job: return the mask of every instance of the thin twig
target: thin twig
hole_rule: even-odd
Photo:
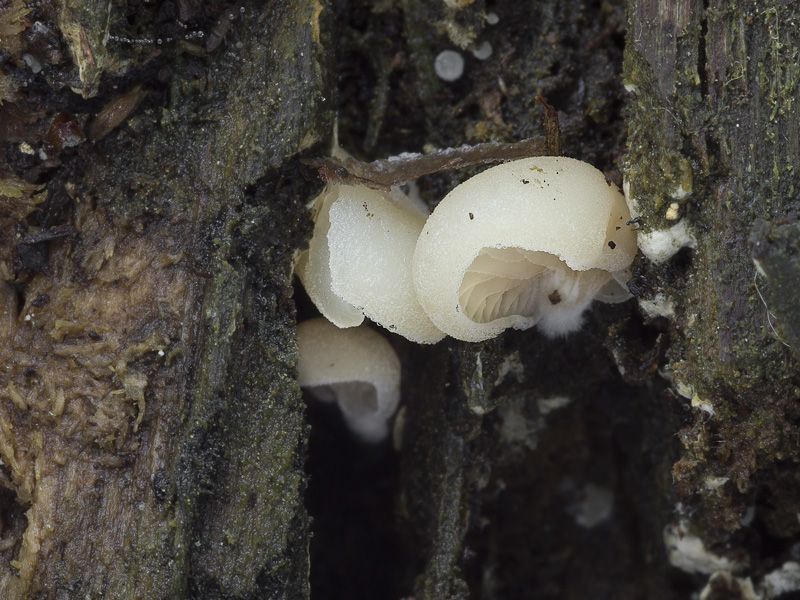
[[[353,185],[363,185],[375,189],[386,189],[412,181],[422,176],[442,171],[477,166],[547,154],[547,144],[544,138],[538,137],[514,143],[499,143],[493,142],[434,151],[428,154],[404,153],[397,156],[366,163],[352,158],[341,159],[326,157],[301,160],[303,164],[317,169],[320,177],[323,181]]]

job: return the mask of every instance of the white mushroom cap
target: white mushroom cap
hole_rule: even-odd
[[[412,259],[416,243],[427,216],[427,209],[397,188],[385,193],[360,186],[329,184],[315,202],[315,227],[308,251],[300,254],[296,262],[296,270],[311,299],[323,315],[336,325],[345,328],[360,325],[365,315],[376,323],[416,343],[436,343],[445,335],[433,325],[417,299],[412,277]]]
[[[402,193],[396,192],[393,199],[380,192],[363,187],[347,186],[342,188],[339,197],[330,207],[328,236],[331,288],[338,297],[362,310],[367,317],[384,327],[417,343],[436,343],[445,336],[430,320],[418,301],[412,278],[412,260],[417,240],[425,223],[425,217],[414,208]]]
[[[352,327],[360,325],[364,319],[363,313],[352,305],[344,301],[333,293],[332,289],[330,269],[330,254],[327,241],[327,236],[330,225],[329,213],[331,205],[339,198],[340,192],[349,186],[328,184],[314,203],[315,225],[308,251],[301,252],[296,259],[295,270],[311,300],[326,318],[339,327]]]
[[[623,279],[636,251],[636,236],[626,224],[630,217],[623,195],[597,169],[578,160],[562,157],[538,157],[497,165],[464,182],[445,197],[428,220],[417,243],[413,268],[415,285],[420,302],[434,324],[447,334],[465,341],[479,341],[495,336],[508,327],[526,329],[538,323],[547,335],[560,335],[579,328],[582,314],[600,290],[608,298],[618,299],[620,288],[614,279]]]
[[[401,368],[399,359],[391,346],[381,335],[364,325],[356,328],[340,329],[322,317],[299,323],[297,328],[298,350],[298,384],[320,400],[337,402],[350,429],[366,441],[379,442],[388,435],[388,422],[396,410],[400,397],[400,382]]]

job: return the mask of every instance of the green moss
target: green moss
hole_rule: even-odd
[[[645,232],[663,229],[675,223],[666,220],[666,207],[676,201],[679,206],[691,201],[688,197],[697,192],[695,179],[701,179],[694,175],[697,163],[683,153],[683,142],[680,136],[681,122],[677,114],[683,114],[663,96],[652,73],[652,68],[642,55],[633,50],[628,50],[624,75],[625,85],[637,98],[631,102],[631,121],[633,125],[629,131],[628,152],[625,158],[626,181],[629,186],[629,194],[642,215],[641,229]]]

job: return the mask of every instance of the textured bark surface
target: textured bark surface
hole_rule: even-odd
[[[673,0],[493,2],[489,0],[262,0],[231,3],[190,0],[32,3],[0,0],[0,592],[3,598],[484,598],[685,598],[705,588],[703,598],[778,598],[778,582],[791,592],[800,530],[797,477],[800,310],[797,210],[799,16],[794,3]],[[554,341],[533,331],[513,332],[477,345],[447,340],[428,348],[389,335],[403,362],[403,401],[391,442],[366,447],[352,440],[334,407],[305,403],[295,381],[294,322],[316,311],[291,278],[291,260],[311,231],[306,206],[320,185],[299,159],[327,153],[336,115],[341,144],[361,161],[482,142],[514,142],[544,134],[538,95],[560,111],[564,154],[591,162],[628,191],[645,251],[634,262],[631,303],[593,307],[581,332]],[[431,207],[476,167],[427,175],[416,182]],[[465,74],[450,83],[437,77],[434,58],[445,49],[465,57]],[[472,55],[487,41],[493,49],[488,58]]]
[[[626,87],[632,92],[629,146],[625,169],[631,199],[642,215],[641,231],[655,237],[679,223],[688,226],[687,248],[663,264],[641,263],[638,298],[667,316],[668,349],[664,369],[681,404],[692,404],[691,416],[678,434],[684,448],[673,472],[677,504],[672,519],[702,539],[708,550],[730,561],[693,566],[706,576],[718,570],[752,577],[758,594],[773,598],[762,576],[789,560],[800,529],[797,518],[798,403],[798,358],[789,346],[795,342],[797,296],[791,273],[796,271],[796,232],[791,223],[798,217],[797,189],[798,121],[797,9],[793,3],[757,2],[631,2],[625,74]],[[726,575],[716,575],[714,587],[738,586]],[[753,263],[754,255],[763,265],[760,272]]]
[[[293,248],[301,243],[307,227],[302,205],[305,182],[277,169],[284,158],[330,135],[331,122],[322,98],[318,10],[306,2],[275,1],[263,6],[248,5],[230,19],[221,9],[182,4],[194,29],[218,30],[229,19],[229,51],[210,52],[181,38],[175,6],[140,3],[4,4],[0,13],[5,54],[2,80],[4,252],[0,451],[3,463],[1,594],[4,598],[67,598],[306,597],[308,518],[303,503],[306,433],[303,402],[293,378],[295,359],[290,273]]]

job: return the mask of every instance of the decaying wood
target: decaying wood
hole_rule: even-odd
[[[176,60],[196,61],[180,73],[165,72],[175,86],[171,114],[161,87],[154,91],[146,67],[159,56],[145,36],[119,31],[126,19],[118,6],[62,3],[58,9],[12,12],[0,7],[0,21],[13,15],[39,46],[25,46],[25,40],[9,40],[10,63],[3,73],[2,140],[18,176],[0,175],[0,203],[3,220],[0,356],[0,453],[3,463],[0,550],[0,595],[4,598],[106,598],[303,597],[308,595],[308,520],[303,503],[306,428],[299,389],[290,376],[295,362],[290,276],[292,251],[282,244],[300,245],[306,225],[298,186],[279,185],[282,158],[323,139],[332,128],[319,103],[321,47],[313,39],[313,6],[288,0],[273,3],[275,11],[265,25],[252,16],[235,24],[236,52],[191,58],[175,44],[165,49]],[[37,70],[54,86],[42,96],[27,95],[22,85],[25,52],[36,52]],[[116,81],[126,92],[112,103],[81,103],[69,87],[88,97],[102,92],[107,102],[120,94],[100,88],[100,76],[112,77],[121,70],[134,79]],[[56,117],[71,124],[57,147],[47,135],[54,114],[63,115],[66,97],[71,115]],[[244,190],[261,179],[260,200],[243,208]],[[100,42],[109,26],[117,43]],[[21,176],[48,185],[19,185]],[[60,29],[70,54],[58,45]],[[92,142],[73,132],[89,131]],[[308,57],[297,64],[295,52]]]
[[[642,233],[669,232],[680,221],[691,233],[677,257],[660,264],[642,261],[639,285],[643,304],[653,300],[666,309],[669,341],[665,366],[675,398],[691,414],[680,431],[681,457],[673,467],[675,512],[669,520],[702,539],[707,549],[730,560],[739,575],[752,577],[756,589],[763,593],[763,575],[792,557],[783,550],[796,542],[800,527],[795,517],[797,486],[794,474],[800,455],[797,426],[798,360],[776,332],[796,330],[796,285],[788,285],[787,273],[796,271],[796,259],[787,260],[786,251],[794,232],[780,223],[798,216],[796,160],[799,154],[797,61],[792,58],[800,43],[797,28],[785,26],[799,17],[796,5],[758,2],[736,3],[670,2],[628,2],[630,18],[624,82],[631,95],[628,152],[625,170],[630,199],[642,214]],[[729,576],[716,579],[716,593],[737,595],[738,583]],[[715,568],[699,567],[698,590]],[[751,546],[754,537],[770,541],[773,550]],[[755,254],[768,268],[759,272],[753,260]]]
[[[365,163],[350,157],[341,158],[336,156],[302,159],[303,164],[317,169],[321,181],[351,185],[361,185],[374,189],[388,190],[393,186],[399,186],[424,176],[448,170],[455,170],[544,155],[562,156],[562,136],[557,111],[540,97],[536,97],[543,107],[545,136],[510,143],[490,142],[432,151],[426,154],[414,153],[404,153],[400,155]]]
[[[511,598],[685,598],[706,588],[703,598],[742,597],[750,576],[757,597],[767,600],[766,575],[796,558],[800,508],[796,472],[798,443],[798,234],[798,10],[793,3],[637,0],[583,3],[580,10],[553,0],[531,3],[250,0],[242,3],[68,1],[51,4],[13,1],[0,4],[0,456],[0,595],[4,598],[295,598],[318,597]],[[305,206],[320,188],[298,156],[320,156],[330,144],[336,114],[343,146],[367,158],[401,156],[367,163],[306,160],[329,180],[386,187],[419,178],[420,193],[432,205],[479,164],[545,152],[588,160],[626,188],[642,236],[669,234],[685,248],[661,262],[638,256],[629,286],[637,300],[589,312],[584,330],[560,341],[516,331],[477,345],[448,341],[426,348],[391,339],[404,361],[404,400],[391,447],[361,448],[315,421],[308,464],[309,429],[295,375],[294,322],[314,310],[292,300],[291,262],[311,229]],[[466,73],[453,83],[435,74],[435,56],[446,48],[463,52]],[[678,556],[671,534],[705,548],[705,561]],[[567,125],[559,135],[535,100],[545,96]],[[342,479],[348,481],[350,506],[328,504]],[[351,477],[330,475],[331,465],[346,452]],[[485,41],[493,47],[488,59],[470,53]]]

